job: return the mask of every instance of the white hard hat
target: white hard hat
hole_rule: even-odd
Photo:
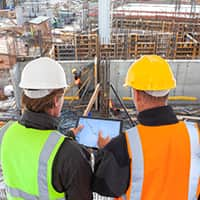
[[[65,73],[61,65],[56,61],[50,58],[46,57],[42,57],[37,59],[36,59],[28,63],[23,70],[21,76],[21,80],[19,86],[20,87],[24,89],[26,95],[31,98],[40,98],[45,96],[49,94],[55,89],[66,88],[67,86],[66,80]]]

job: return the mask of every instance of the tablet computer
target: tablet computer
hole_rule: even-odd
[[[110,119],[96,118],[86,117],[80,116],[77,122],[77,126],[81,124],[82,125],[85,127],[77,134],[76,138],[77,142],[84,145],[88,147],[97,148],[98,148],[97,143],[98,139],[98,135],[99,131],[102,131],[102,136],[105,137],[110,136],[110,138],[112,138],[118,135],[119,135],[122,130],[122,120]]]

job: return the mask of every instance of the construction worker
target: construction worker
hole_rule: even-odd
[[[93,190],[105,196],[120,197],[115,199],[138,200],[188,200],[197,199],[200,194],[200,133],[196,123],[179,121],[172,109],[167,103],[168,95],[171,89],[175,88],[176,84],[173,74],[168,63],[160,57],[155,55],[147,55],[142,57],[130,66],[126,76],[125,85],[132,88],[134,102],[138,113],[137,117],[139,124],[112,140],[102,149],[96,153],[96,158],[94,170]],[[101,143],[103,146],[105,143]],[[102,136],[100,139],[103,140]]]
[[[77,71],[77,69],[75,68],[72,69],[72,73],[74,76],[74,82],[77,87],[78,87],[79,91],[79,97],[80,99],[84,90],[82,87],[81,72],[82,71]]]
[[[34,60],[28,63],[22,71],[21,80],[19,85],[23,90],[22,98],[23,114],[20,120],[16,122],[6,124],[3,128],[0,129],[1,159],[2,170],[7,192],[8,199],[39,199],[44,200],[49,199],[92,200],[92,193],[90,188],[92,172],[89,161],[90,154],[82,146],[78,144],[68,136],[64,136],[57,131],[58,122],[58,118],[60,114],[64,99],[64,91],[67,86],[64,70],[59,63],[47,57],[43,57]],[[82,127],[80,127],[70,130],[76,135]]]

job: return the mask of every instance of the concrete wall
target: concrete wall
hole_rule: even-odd
[[[200,99],[200,60],[170,60],[168,61],[172,68],[172,70],[176,79],[177,83],[177,85],[176,89],[172,90],[170,94],[173,96],[192,96],[196,97]],[[111,81],[120,95],[121,97],[126,96],[131,96],[131,89],[129,88],[123,87],[123,85],[128,68],[130,65],[134,60],[113,60],[111,63]]]
[[[175,96],[193,96],[198,98],[198,102],[200,102],[200,60],[169,60],[169,62],[171,66],[177,81],[177,85],[176,89],[172,90],[170,94],[170,95]],[[129,88],[123,87],[124,81],[128,68],[130,65],[134,60],[113,60],[111,61],[110,72],[110,82],[112,83],[120,97],[124,97],[131,96],[131,89]],[[66,77],[68,84],[72,83],[73,81],[73,77],[71,72],[72,68],[75,68],[80,69],[94,62],[91,60],[88,61],[62,61],[60,62],[64,69],[66,73]],[[22,62],[24,63],[18,63],[17,68],[18,66],[17,74],[19,73],[20,74],[22,70],[26,63]],[[75,91],[76,93],[76,88],[72,88],[72,90],[67,94],[70,96],[74,95]],[[115,99],[115,98],[113,94],[111,90],[111,97]]]

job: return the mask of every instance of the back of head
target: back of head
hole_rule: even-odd
[[[176,87],[176,82],[170,67],[166,60],[165,60],[159,56],[155,55],[145,55],[132,64],[128,70],[127,75],[125,81],[125,86],[129,86],[137,90],[145,91],[148,94],[152,96],[159,97],[165,96],[169,93],[170,89],[172,89]]]
[[[53,90],[67,87],[65,73],[62,67],[59,63],[52,59],[47,57],[43,57],[33,60],[26,65],[22,72],[21,76],[21,80],[19,86],[24,89],[24,94],[30,98],[36,99],[39,98],[46,96],[52,92]]]

